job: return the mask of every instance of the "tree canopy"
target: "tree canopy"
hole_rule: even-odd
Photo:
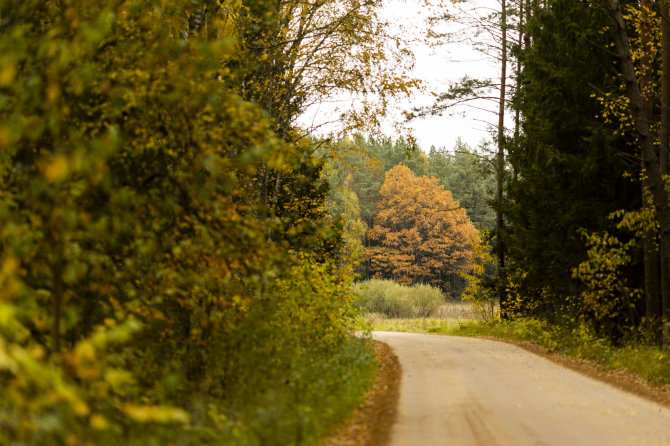
[[[517,19],[522,26],[512,52],[518,63],[518,84],[512,105],[518,116],[515,136],[505,138],[509,169],[505,197],[499,198],[495,206],[503,211],[506,226],[500,237],[505,247],[505,267],[498,270],[497,293],[505,306],[506,297],[513,303],[507,317],[531,315],[562,323],[578,323],[615,343],[635,336],[670,343],[668,319],[670,309],[670,210],[664,176],[670,171],[668,155],[670,128],[670,30],[666,2],[646,1],[635,3],[612,0],[599,4],[569,0],[552,0],[543,5],[521,2],[525,15]]]
[[[612,224],[606,216],[615,210],[639,205],[640,201],[630,179],[624,177],[624,172],[634,174],[640,170],[634,161],[629,141],[614,133],[613,128],[598,118],[601,108],[595,96],[596,91],[613,92],[618,87],[606,73],[613,73],[614,61],[605,48],[609,39],[601,30],[608,22],[604,12],[570,0],[556,0],[550,8],[539,10],[527,28],[534,43],[520,55],[524,70],[516,103],[523,117],[521,138],[509,147],[509,160],[518,175],[518,180],[509,182],[506,216],[509,226],[507,241],[510,270],[523,271],[525,276],[521,284],[528,293],[528,298],[539,297],[542,289],[551,289],[539,303],[546,312],[560,312],[566,298],[574,294],[580,285],[571,277],[571,270],[586,257],[586,247],[578,229],[601,230]]]
[[[409,168],[401,164],[394,167],[386,173],[385,181],[380,190],[379,213],[375,216],[374,225],[367,234],[372,244],[366,251],[370,259],[370,270],[373,275],[383,278],[396,278],[400,283],[409,284],[427,282],[449,289],[457,275],[470,270],[473,258],[472,243],[477,236],[476,228],[467,217],[466,212],[452,196],[434,177],[416,177]]]

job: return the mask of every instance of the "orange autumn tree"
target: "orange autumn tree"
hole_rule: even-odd
[[[374,220],[374,225],[368,232],[369,246],[367,250],[371,273],[376,277],[391,278],[403,284],[428,282],[447,290],[458,275],[471,270],[474,256],[472,242],[479,234],[458,201],[453,200],[451,192],[443,188],[435,177],[416,177],[408,167],[399,164],[388,171],[380,191],[381,198],[377,204],[379,211]]]

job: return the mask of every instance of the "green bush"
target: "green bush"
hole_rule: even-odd
[[[372,279],[367,281],[358,283],[355,290],[361,297],[359,304],[365,312],[380,313],[388,317],[400,318],[427,317],[433,315],[445,301],[445,297],[439,288],[425,284],[418,284],[411,286],[401,285],[391,280]]]

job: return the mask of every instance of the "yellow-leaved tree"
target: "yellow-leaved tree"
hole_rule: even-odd
[[[367,249],[371,272],[377,277],[392,278],[403,284],[428,282],[439,286],[446,290],[453,286],[459,275],[472,270],[473,254],[472,241],[478,239],[478,233],[465,211],[452,197],[451,192],[444,189],[435,177],[416,177],[408,167],[399,164],[387,172],[385,181],[380,191],[379,212],[375,218],[374,225],[368,233],[370,245]]]

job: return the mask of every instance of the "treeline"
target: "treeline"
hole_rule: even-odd
[[[327,184],[322,181],[323,162],[312,155],[316,147],[293,123],[309,104],[337,90],[401,92],[407,85],[402,75],[383,68],[387,54],[377,48],[384,35],[373,4],[356,0],[315,2],[148,0],[0,1],[0,388],[0,445],[311,444],[356,404],[374,373],[374,362],[363,340],[355,338],[351,266],[344,258],[340,223],[326,212]],[[376,66],[374,78],[361,76],[371,63]]]
[[[335,152],[327,154],[328,178],[332,186],[328,202],[334,214],[344,218],[345,240],[354,258],[361,260],[356,273],[362,278],[374,277],[392,279],[404,284],[430,283],[439,287],[451,297],[459,297],[465,285],[461,275],[470,271],[474,260],[473,241],[478,240],[480,231],[486,233],[494,228],[495,215],[491,205],[495,181],[492,161],[482,152],[478,152],[459,142],[453,149],[433,148],[426,154],[403,139],[379,138],[366,138],[358,136],[340,141]]]
[[[508,43],[518,62],[518,85],[510,106],[519,113],[518,132],[503,139],[507,163],[503,200],[497,204],[505,219],[498,245],[504,247],[496,292],[501,298],[503,316],[531,315],[568,325],[585,324],[598,335],[619,343],[627,339],[661,342],[670,309],[667,279],[669,272],[665,215],[668,201],[663,182],[667,184],[668,160],[667,115],[670,65],[670,45],[660,39],[668,37],[666,1],[589,3],[572,0],[549,0],[540,4],[523,1],[508,5],[510,16],[521,13],[518,42]]]

